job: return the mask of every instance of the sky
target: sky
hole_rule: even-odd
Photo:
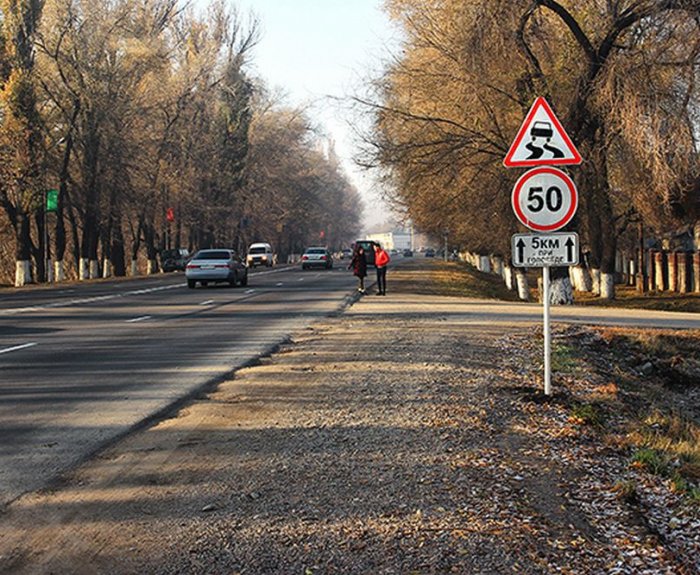
[[[382,8],[382,0],[230,0],[234,2],[245,22],[249,13],[255,14],[260,24],[260,41],[254,49],[249,69],[253,75],[262,78],[271,89],[277,89],[286,94],[288,104],[310,106],[309,116],[333,137],[336,151],[350,180],[360,193],[365,205],[364,221],[365,231],[370,232],[391,217],[390,212],[381,200],[376,186],[369,175],[354,165],[352,158],[356,152],[353,133],[347,122],[362,122],[357,118],[350,118],[347,106],[340,104],[336,100],[363,93],[364,79],[382,69],[382,62],[388,58],[397,36]]]

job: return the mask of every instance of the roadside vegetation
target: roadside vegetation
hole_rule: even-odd
[[[681,235],[689,236],[700,215],[700,167],[698,153],[698,57],[697,42],[700,12],[697,2],[565,0],[519,0],[515,1],[449,0],[427,3],[422,0],[389,0],[387,8],[404,41],[383,74],[375,80],[373,97],[358,99],[358,106],[374,115],[360,162],[380,169],[385,176],[386,195],[423,231],[448,240],[462,251],[501,256],[506,263],[510,260],[510,238],[519,228],[510,206],[511,189],[523,170],[506,170],[501,163],[536,97],[545,97],[583,158],[581,165],[568,167],[581,199],[570,231],[576,231],[596,285],[592,291],[603,300],[617,297],[614,279],[617,250],[633,253],[648,241],[668,240],[672,249]],[[553,294],[562,299],[571,297],[570,279],[559,270],[553,270]]]
[[[224,246],[243,251],[251,241],[272,242],[281,260],[313,241],[345,246],[359,234],[362,209],[360,197],[342,169],[331,144],[305,110],[270,92],[252,71],[254,49],[260,37],[260,23],[253,17],[244,18],[233,4],[218,0],[199,6],[179,0],[127,1],[84,0],[27,2],[0,1],[0,284],[21,285],[49,280],[85,279],[159,272],[159,253],[164,249]]]
[[[624,452],[630,465],[671,482],[674,490],[700,506],[700,330],[665,330],[589,327],[585,328],[555,328],[552,350],[553,379],[560,388],[554,400],[567,402],[571,423],[589,427],[611,446]],[[428,266],[400,266],[392,269],[391,284],[397,290],[410,288],[414,292],[449,296],[496,299],[511,301],[514,297],[493,274],[485,274],[466,264],[437,261]],[[660,309],[655,297],[643,298],[631,291],[620,289],[616,307]],[[663,298],[672,305],[660,308],[700,312],[700,299],[692,295]],[[622,481],[617,492],[621,497],[634,499],[635,484]],[[591,388],[578,383],[589,381],[591,372],[606,383]],[[600,301],[589,298],[576,303],[600,305]],[[685,300],[683,306],[672,299]],[[538,337],[536,345],[542,345]]]

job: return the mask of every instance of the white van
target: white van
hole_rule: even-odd
[[[274,262],[274,257],[271,245],[267,243],[260,242],[251,244],[248,248],[246,262],[248,267],[263,266],[271,267]]]

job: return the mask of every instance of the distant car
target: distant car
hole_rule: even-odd
[[[403,250],[403,257],[413,257],[413,252],[412,250],[407,248]]]
[[[427,257],[434,257],[435,255],[435,250],[431,248],[426,248],[424,252],[424,256]]]
[[[330,251],[324,247],[308,247],[301,258],[302,269],[305,270],[315,267],[319,267],[327,269],[331,269],[333,266],[333,260]]]
[[[274,262],[274,257],[271,245],[269,243],[260,242],[254,243],[249,246],[247,254],[246,262],[249,267],[264,266],[271,267]]]
[[[232,286],[246,286],[248,281],[248,269],[243,261],[234,250],[222,248],[220,249],[206,249],[198,251],[187,265],[185,271],[188,287],[193,289],[198,281],[204,288],[210,283],[227,283]]]
[[[364,251],[366,261],[368,266],[374,266],[374,262],[375,256],[374,246],[377,245],[377,242],[370,240],[358,240],[354,243],[355,247],[362,246]]]
[[[343,249],[340,254],[340,259],[351,259],[352,257],[352,250],[348,249]]]
[[[163,249],[160,255],[161,259],[161,267],[164,272],[182,271],[185,270],[190,255],[188,250],[183,248],[176,249]]]

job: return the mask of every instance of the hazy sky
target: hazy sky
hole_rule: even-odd
[[[345,109],[333,99],[361,93],[364,79],[373,71],[379,70],[396,35],[381,8],[382,0],[235,0],[243,19],[251,12],[260,20],[261,40],[254,50],[251,71],[265,80],[271,88],[278,88],[288,94],[289,103],[311,105],[310,116],[325,128],[335,140],[337,151],[351,180],[361,193],[365,202],[365,222],[369,228],[385,220],[389,215],[375,193],[368,177],[353,165],[353,137],[347,123],[352,120]]]

